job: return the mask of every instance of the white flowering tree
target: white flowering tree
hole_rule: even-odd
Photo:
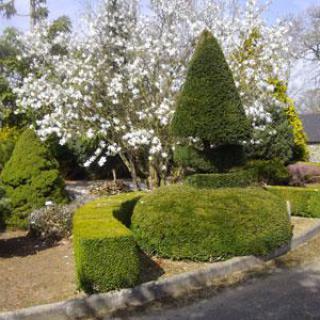
[[[62,144],[75,135],[100,138],[100,146],[85,165],[97,161],[103,166],[109,155],[119,155],[128,168],[136,184],[138,175],[150,179],[152,183],[157,185],[169,175],[174,145],[170,133],[170,124],[175,107],[176,96],[184,80],[188,63],[192,55],[197,37],[204,28],[210,29],[220,41],[232,70],[247,112],[257,130],[264,130],[259,125],[262,119],[267,122],[271,120],[265,105],[266,100],[274,102],[272,86],[269,81],[270,77],[285,78],[286,74],[287,27],[280,24],[270,27],[266,26],[262,18],[264,8],[259,7],[254,0],[249,0],[245,9],[234,1],[202,0],[197,2],[188,0],[151,0],[151,13],[145,16],[139,12],[139,1],[104,0],[97,12],[88,16],[84,35],[80,36],[62,33],[51,40],[46,25],[41,25],[31,34],[24,35],[23,58],[32,60],[30,74],[14,86],[21,112],[32,112],[37,120],[38,134],[44,138],[53,133],[57,134]],[[254,32],[261,34],[254,40],[259,48],[254,56],[244,54],[244,48]],[[58,46],[66,50],[53,50]]]

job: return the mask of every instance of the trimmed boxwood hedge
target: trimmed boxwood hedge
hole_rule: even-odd
[[[273,186],[268,188],[268,190],[275,195],[279,196],[284,202],[289,201],[291,205],[291,212],[293,216],[309,217],[316,218],[320,218],[320,193],[319,189],[306,188],[292,187],[285,187]]]
[[[199,188],[224,188],[243,187],[247,187],[251,185],[256,182],[256,178],[253,171],[249,170],[244,170],[238,171],[228,173],[216,174],[197,174],[190,176],[185,179],[185,182],[191,186]]]
[[[140,271],[138,249],[132,233],[122,222],[129,223],[133,208],[135,204],[143,194],[137,192],[99,199],[89,203],[77,210],[73,220],[73,225],[74,247],[76,266],[79,287],[88,293],[99,292],[104,292],[115,289],[135,286],[138,280]]]
[[[219,260],[234,256],[252,255],[267,255],[275,249],[290,242],[292,231],[285,204],[280,198],[265,190],[258,188],[236,189],[199,189],[184,185],[176,185],[161,188],[141,199],[135,208],[132,218],[131,228],[140,247],[148,253],[175,259],[188,259],[202,261]]]

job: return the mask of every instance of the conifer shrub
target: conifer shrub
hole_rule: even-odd
[[[293,131],[294,144],[292,150],[293,154],[291,160],[296,161],[307,161],[309,157],[307,142],[307,137],[305,132],[303,126],[302,122],[297,113],[295,108],[294,101],[288,96],[287,91],[287,86],[283,82],[276,79],[269,80],[275,87],[275,97],[280,101],[286,104],[285,111],[286,116],[289,123]]]
[[[233,189],[200,189],[189,187],[185,185],[175,185],[167,187],[163,187],[143,197],[138,203],[134,210],[131,227],[137,241],[141,248],[148,253],[175,259],[188,259],[202,261],[219,260],[235,256],[250,255],[267,255],[277,248],[289,243],[292,233],[291,227],[285,204],[280,198],[261,188]]]
[[[143,194],[136,192],[103,198],[93,201],[78,209],[75,214],[73,221],[74,248],[77,274],[79,287],[88,293],[99,292],[105,292],[110,290],[131,287],[138,283],[140,271],[140,265],[139,261],[138,248],[132,233],[125,225],[131,224],[131,216],[135,205]]]
[[[250,123],[245,114],[240,97],[234,82],[232,73],[226,61],[223,53],[217,41],[209,31],[204,31],[200,37],[194,54],[189,66],[186,81],[177,100],[176,111],[172,123],[172,131],[178,140],[182,142],[190,137],[196,138],[200,140],[203,146],[203,155],[210,161],[216,158],[215,162],[219,164],[218,169],[222,172],[239,159],[239,149],[241,149],[241,142],[248,139],[251,133]],[[237,148],[229,148],[224,146],[237,146]],[[218,146],[222,152],[215,152]],[[219,162],[217,158],[223,158]],[[229,155],[224,156],[225,152]],[[227,158],[228,162],[224,162]]]
[[[19,135],[19,130],[15,128],[4,127],[0,129],[0,172],[4,167],[6,163],[10,158],[14,149],[14,147]]]
[[[6,164],[0,176],[1,182],[11,202],[12,208],[12,214],[7,221],[8,225],[15,227],[26,228],[28,223],[27,220],[28,214],[32,211],[45,205],[45,201],[51,201],[55,203],[64,203],[68,201],[64,189],[64,182],[59,173],[58,162],[51,156],[50,152],[47,148],[39,139],[33,130],[27,129],[20,137],[16,144],[12,155],[10,159]]]
[[[269,160],[279,159],[284,163],[289,163],[293,156],[294,140],[293,130],[288,120],[284,109],[277,106],[272,105],[266,108],[270,114],[272,119],[272,123],[263,123],[266,129],[264,130],[255,130],[254,139],[260,142],[255,144],[247,144],[247,151],[248,157],[252,159]]]

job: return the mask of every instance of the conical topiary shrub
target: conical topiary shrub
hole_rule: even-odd
[[[27,129],[20,137],[13,152],[12,156],[5,166],[0,176],[1,182],[10,200],[12,208],[12,213],[7,221],[7,225],[23,228],[27,226],[27,215],[34,209],[44,206],[46,201],[51,201],[55,203],[64,203],[67,199],[64,190],[64,182],[59,173],[57,161],[53,158],[47,148],[39,139],[33,130]]]
[[[204,31],[200,37],[198,44],[193,57],[190,63],[186,81],[178,98],[176,110],[173,120],[172,127],[173,133],[178,139],[191,137],[200,139],[204,148],[204,153],[207,158],[212,158],[214,164],[219,157],[227,158],[228,162],[240,158],[241,142],[249,138],[251,130],[249,121],[246,116],[241,100],[233,79],[232,73],[226,61],[223,53],[217,41],[209,31]],[[223,170],[225,166],[232,166],[222,161],[217,161],[218,169]],[[228,152],[228,157],[223,157],[224,152]],[[229,154],[234,154],[231,158]],[[225,163],[222,167],[220,163]]]

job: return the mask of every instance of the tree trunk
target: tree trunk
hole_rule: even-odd
[[[150,189],[152,190],[156,188],[160,187],[161,182],[161,178],[156,167],[153,164],[149,163],[149,171],[148,184]]]
[[[112,168],[113,180],[115,183],[117,180],[117,176],[116,171],[117,170],[113,169]]]
[[[139,189],[138,178],[136,168],[134,163],[131,157],[127,157],[123,154],[121,152],[119,155],[122,160],[126,166],[130,173],[132,180],[133,186],[134,184],[134,188],[138,190]]]
[[[35,0],[30,0],[29,5],[30,9],[29,7],[30,17],[30,31],[33,31],[36,23],[36,7]]]
[[[132,159],[129,159],[130,166],[130,170],[132,181],[133,184],[135,189],[138,190],[139,190],[138,178],[135,165]]]

